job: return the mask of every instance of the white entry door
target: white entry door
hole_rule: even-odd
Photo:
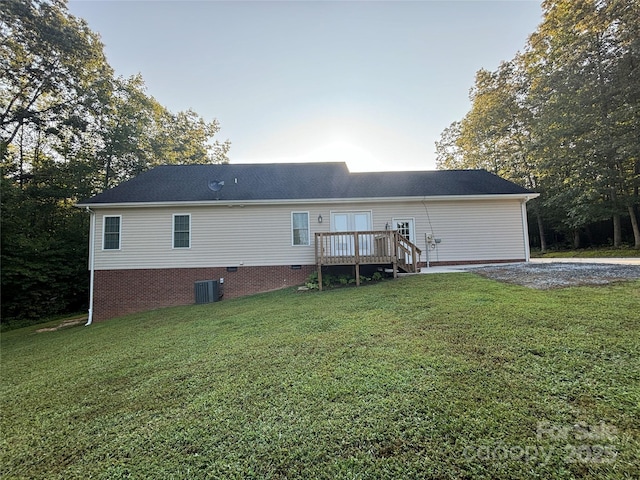
[[[360,232],[371,231],[371,212],[332,212],[331,217],[331,228],[333,232]],[[334,237],[334,241],[332,246],[334,255],[355,255],[354,241],[354,237],[345,235]],[[358,235],[359,243],[359,254],[366,255],[370,254],[372,246],[370,236],[368,235]]]
[[[397,231],[411,242],[415,244],[415,222],[414,218],[394,218],[392,221],[393,229]],[[409,264],[413,263],[413,259],[411,253],[405,253],[405,262]]]
[[[404,236],[410,241],[415,244],[415,222],[414,218],[394,218],[392,221],[393,228],[392,229],[397,231]]]

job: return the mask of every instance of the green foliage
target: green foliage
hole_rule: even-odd
[[[639,282],[603,287],[583,287],[544,291],[502,284],[467,273],[415,276],[358,289],[335,289],[321,294],[299,295],[293,289],[211,304],[158,310],[93,325],[35,334],[36,326],[2,334],[3,374],[0,378],[0,428],[2,432],[0,474],[4,478],[370,478],[383,479],[416,478],[601,479],[636,478],[640,455],[639,403],[640,335],[635,317],[640,308]],[[598,445],[609,445],[618,456],[572,458],[572,447],[592,454]],[[589,438],[575,426],[610,426],[611,437]],[[571,430],[565,438],[540,433],[540,424]],[[518,457],[518,448],[548,452],[545,456]]]
[[[159,164],[183,164],[226,163],[230,142],[210,142],[220,129],[218,121],[207,122],[192,110],[173,114],[154,99],[146,95],[144,81],[140,75],[128,79],[118,78],[113,81],[114,88],[108,114],[102,123],[101,135],[104,140],[103,145],[96,153],[104,172],[103,187],[107,188],[115,185]]]
[[[323,288],[329,288],[337,286],[343,286],[354,285],[356,282],[355,276],[346,274],[333,275],[328,273],[322,275],[322,280]],[[319,289],[318,275],[317,271],[313,271],[306,279],[305,284],[309,289]],[[376,272],[370,277],[363,275],[360,276],[360,282],[381,281],[385,278],[380,272]]]
[[[1,260],[0,281],[3,297],[1,312],[3,321],[13,318],[36,318],[66,311],[76,311],[86,305],[88,282],[87,264],[88,246],[87,236],[88,220],[85,214],[68,203],[59,189],[31,188],[21,189],[3,176],[2,181],[3,200],[0,222]]]
[[[307,278],[306,282],[306,286],[312,289],[318,289],[319,285],[319,279],[318,272],[314,270]],[[322,278],[322,282],[323,288],[331,286],[339,282],[339,277],[329,274],[323,274]]]
[[[630,218],[636,248],[640,248],[640,231],[637,226],[640,182],[640,145],[637,140],[640,129],[640,45],[637,24],[640,13],[640,2],[547,0],[542,3],[544,14],[542,23],[531,36],[523,53],[504,63],[494,72],[479,70],[471,93],[472,107],[465,117],[445,130],[436,146],[439,168],[484,168],[542,194],[541,199],[532,205],[531,211],[536,217],[544,247],[543,223],[550,224],[555,231],[571,235],[602,219],[612,218],[614,246],[622,245],[622,217]]]
[[[88,215],[72,207],[75,203],[161,163],[193,163],[226,162],[230,143],[212,140],[220,129],[217,120],[208,122],[192,111],[172,113],[147,94],[142,77],[116,78],[106,60],[99,36],[88,28],[86,22],[69,14],[65,0],[4,0],[0,12],[0,167],[2,171],[2,318],[34,318],[79,309],[86,301]]]
[[[307,278],[305,282],[305,286],[310,289],[315,290],[319,289],[319,283],[318,272],[314,270]]]
[[[0,130],[2,134],[3,152],[21,132],[39,132],[38,141],[46,140],[57,141],[63,140],[69,135],[86,130],[92,117],[108,95],[112,71],[106,61],[99,36],[90,30],[84,21],[68,14],[65,0],[4,0],[0,12],[0,41],[1,77],[0,99],[3,106],[0,118]]]

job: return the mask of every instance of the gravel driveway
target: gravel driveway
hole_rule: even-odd
[[[470,271],[495,280],[522,285],[532,288],[543,289],[558,288],[581,285],[604,285],[614,282],[640,279],[640,266],[634,265],[623,265],[590,263],[523,263],[519,264],[488,266],[469,269]]]

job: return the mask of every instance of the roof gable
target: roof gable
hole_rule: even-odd
[[[196,165],[164,165],[145,172],[134,178],[80,203],[81,206],[90,205],[128,203],[161,203],[223,201],[263,201],[411,197],[496,195],[520,194],[525,195],[532,192],[484,170],[463,170],[350,173],[345,163],[301,163],[297,164],[218,164]],[[209,187],[210,181],[224,181],[224,187],[218,192],[213,192]]]

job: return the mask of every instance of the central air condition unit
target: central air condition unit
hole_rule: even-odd
[[[195,282],[194,288],[195,294],[195,304],[201,304],[210,303],[218,301],[222,296],[222,289],[217,280],[208,280],[202,281]]]

